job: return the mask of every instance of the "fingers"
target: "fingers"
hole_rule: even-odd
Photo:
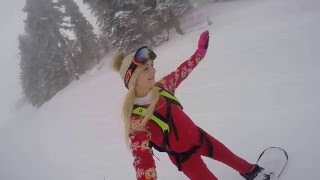
[[[210,33],[209,32],[207,29],[205,32],[204,30],[201,34],[202,37],[206,36]]]
[[[209,35],[208,35],[205,41],[205,43],[204,48],[207,49],[209,45],[209,37],[210,39]]]
[[[209,44],[209,31],[207,30],[203,32],[202,33],[200,36],[199,40],[198,47],[201,48],[207,49]]]

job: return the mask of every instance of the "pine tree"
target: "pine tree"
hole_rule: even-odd
[[[142,12],[143,12],[141,4],[134,4],[130,3],[125,4],[123,0],[121,5],[121,1],[118,1],[118,3],[116,6],[118,10],[115,14],[112,23],[112,28],[108,30],[108,34],[112,35],[113,39],[112,46],[116,48],[131,50],[129,51],[135,50],[143,45],[149,45],[153,42],[152,38],[152,34],[150,34],[149,28],[148,21],[147,17],[143,16]]]
[[[173,1],[173,6],[172,8],[174,15],[178,17],[179,18],[185,14],[189,10],[193,8],[193,6],[191,2],[189,1],[191,0],[177,0]]]
[[[40,106],[54,96],[57,92],[63,88],[69,83],[70,79],[67,63],[63,49],[68,43],[68,39],[60,31],[63,18],[61,11],[58,9],[57,4],[49,0],[26,0],[26,4],[23,10],[27,13],[27,17],[25,21],[25,33],[19,36],[19,45],[21,57],[20,65],[21,71],[21,75],[20,75],[23,91],[27,99],[35,106]]]
[[[108,21],[114,17],[112,16],[114,13],[112,9],[112,2],[115,0],[107,0],[109,1],[103,0],[83,0],[83,3],[88,5],[92,15],[96,17],[97,17],[97,23],[102,33],[99,37],[98,41],[101,42],[105,43],[103,44],[100,44],[104,47],[109,47],[110,43],[109,38],[106,34],[106,29],[109,29]],[[108,43],[108,45],[104,44],[106,43]]]
[[[108,39],[112,48],[117,49],[122,49],[131,51],[136,49],[142,45],[148,45],[155,46],[159,45],[156,36],[162,32],[162,30],[166,29],[168,35],[170,30],[173,26],[179,34],[184,34],[179,24],[179,17],[188,9],[192,7],[189,0],[130,0],[84,0],[84,3],[88,4],[91,10],[93,15],[97,17],[99,27],[103,33],[103,37]]]
[[[65,28],[72,31],[75,36],[74,41],[69,44],[69,49],[71,54],[71,58],[70,62],[74,62],[76,67],[75,72],[83,73],[99,60],[98,54],[99,48],[97,36],[93,32],[93,26],[86,19],[81,12],[77,4],[72,0],[59,0],[58,2],[64,11],[66,22],[70,27]]]
[[[104,34],[110,41],[110,46],[115,49],[119,49],[131,51],[143,45],[149,45],[155,43],[152,38],[152,34],[150,31],[149,18],[143,14],[144,8],[142,1],[114,0],[107,1],[89,0],[83,1],[88,4],[94,15],[97,16],[99,26],[101,30]]]
[[[144,23],[145,21],[145,26],[148,32],[152,38],[149,38],[152,44],[157,46],[161,44],[161,41],[163,41],[167,39],[165,37],[159,38],[158,35],[161,35],[164,28],[164,21],[160,14],[158,13],[156,9],[157,7],[157,0],[142,0],[143,6],[141,6],[141,10],[140,11],[143,18]],[[153,40],[154,37],[157,40]],[[160,38],[160,43],[159,41]]]
[[[157,3],[156,10],[158,13],[162,18],[164,28],[166,29],[168,34],[169,34],[169,30],[172,26],[173,27],[175,28],[177,33],[180,34],[184,34],[183,31],[180,26],[179,19],[182,15],[190,9],[192,8],[192,5],[190,1],[188,0],[157,0]]]

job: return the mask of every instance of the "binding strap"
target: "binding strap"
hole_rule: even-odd
[[[161,120],[161,119],[154,115],[156,113],[152,113],[154,114],[149,118],[152,120],[162,129],[163,133],[168,133],[170,129],[169,130],[169,125],[165,122]],[[147,113],[147,109],[142,107],[137,107],[131,112],[134,114],[142,116],[146,116]]]
[[[179,100],[173,95],[167,91],[163,89],[160,89],[159,92],[161,96],[162,96],[171,103],[178,105],[180,107],[181,107],[182,110],[183,108]]]

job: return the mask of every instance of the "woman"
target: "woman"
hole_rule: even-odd
[[[214,174],[208,169],[201,156],[205,156],[221,162],[229,166],[239,172],[245,179],[250,180],[254,179],[263,168],[257,165],[249,163],[231,152],[227,147],[196,125],[185,113],[178,99],[174,97],[175,90],[183,80],[185,80],[191,72],[205,56],[209,42],[209,32],[205,31],[201,35],[198,42],[198,47],[194,54],[187,60],[181,64],[178,68],[157,82],[155,80],[155,73],[154,62],[156,55],[151,49],[145,46],[130,54],[119,53],[114,57],[115,69],[119,71],[125,86],[128,90],[123,106],[123,112],[127,144],[130,146],[134,159],[134,166],[136,170],[136,177],[138,180],[153,179],[157,179],[156,168],[151,147],[161,152],[166,152],[169,156],[170,160],[177,166],[178,170],[183,172],[186,176],[192,180],[217,180]]]

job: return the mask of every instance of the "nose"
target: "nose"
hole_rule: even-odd
[[[152,73],[156,73],[156,70],[152,65],[151,68]]]

